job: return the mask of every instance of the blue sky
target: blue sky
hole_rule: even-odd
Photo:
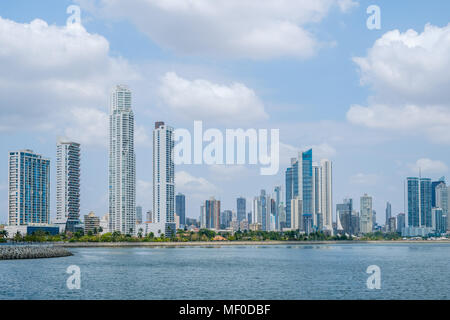
[[[82,215],[92,211],[101,216],[107,212],[107,133],[108,91],[115,83],[127,83],[132,89],[137,129],[136,138],[137,168],[137,202],[147,210],[151,208],[151,130],[155,121],[162,120],[173,126],[191,129],[194,120],[203,120],[205,128],[280,128],[282,165],[277,176],[260,176],[255,166],[233,167],[179,166],[177,190],[187,194],[187,216],[198,218],[201,201],[213,195],[221,199],[223,209],[235,209],[235,198],[243,194],[249,200],[263,189],[272,192],[274,185],[284,185],[284,173],[288,159],[301,149],[312,146],[315,159],[328,158],[333,161],[333,206],[349,195],[359,208],[359,197],[365,193],[372,194],[378,221],[384,223],[385,201],[391,201],[394,214],[403,212],[403,181],[406,176],[416,175],[420,166],[424,175],[435,179],[448,174],[450,134],[450,97],[447,89],[450,82],[450,30],[448,18],[449,1],[360,1],[352,0],[286,1],[267,0],[263,5],[256,1],[186,1],[132,0],[121,4],[116,0],[40,1],[19,0],[0,3],[0,110],[0,149],[4,157],[0,164],[0,222],[7,221],[7,151],[29,148],[52,159],[52,217],[55,212],[55,158],[57,137],[65,137],[82,142]],[[241,106],[226,118],[221,115],[219,97],[203,93],[210,88],[227,92],[227,102]],[[66,8],[73,3],[81,6],[82,30],[68,30]],[[368,30],[366,8],[374,3],[381,8],[381,30]],[[164,89],[181,100],[178,104],[161,94]],[[236,91],[236,83],[247,89],[243,94]],[[256,116],[261,109],[269,116],[264,119]],[[189,89],[180,88],[179,81],[189,84]]]

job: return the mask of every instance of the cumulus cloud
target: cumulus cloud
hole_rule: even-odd
[[[152,183],[144,180],[137,180],[136,185],[136,198],[137,204],[141,205],[145,207],[151,208],[152,202]]]
[[[101,36],[89,33],[81,26],[77,24],[65,26],[48,25],[44,20],[36,19],[29,23],[19,23],[0,17],[0,64],[2,68],[0,75],[0,111],[2,115],[0,119],[0,130],[11,131],[21,128],[33,130],[53,130],[58,134],[68,135],[87,143],[99,144],[100,140],[104,139],[104,126],[101,121],[106,118],[100,106],[105,106],[103,110],[107,109],[109,89],[117,82],[139,78],[137,74],[125,60],[110,55],[108,41]]]
[[[126,19],[130,21],[161,47],[170,49],[178,53],[223,56],[237,58],[266,59],[277,57],[290,56],[301,58],[310,58],[323,45],[309,29],[311,24],[317,24],[325,18],[333,7],[338,7],[342,12],[346,12],[356,5],[354,0],[268,0],[264,1],[242,0],[212,1],[205,0],[191,1],[143,0],[128,0],[125,7],[121,1],[115,0],[101,0],[95,8],[85,0],[77,0],[81,5],[95,14],[99,14],[107,18]]]
[[[209,120],[222,123],[231,123],[236,124],[267,119],[268,116],[264,109],[263,104],[253,90],[240,83],[233,83],[229,85],[224,85],[213,83],[204,79],[189,80],[179,77],[175,72],[168,72],[162,79],[159,91],[164,106],[169,108],[173,116],[177,116],[194,120]]]
[[[108,122],[109,124],[108,116],[105,112],[92,108],[76,108],[69,110],[70,118],[72,119],[67,119],[70,124],[65,130],[65,135],[68,139],[76,141],[84,145],[95,145],[105,147],[107,146],[108,128]]]
[[[178,171],[175,175],[175,179],[176,187],[177,191],[193,194],[213,194],[217,189],[215,185],[214,185],[204,178],[200,177],[196,177],[185,171]]]
[[[450,24],[442,28],[427,24],[421,34],[411,29],[403,33],[397,30],[388,32],[378,39],[365,57],[354,58],[354,62],[358,65],[360,71],[362,84],[370,86],[375,93],[368,106],[353,105],[347,113],[347,119],[352,123],[374,128],[379,128],[399,130],[410,133],[425,133],[433,142],[442,143],[450,143],[448,132],[450,121],[450,61]]]
[[[409,169],[410,167],[411,172],[418,174],[420,170],[420,172],[430,174],[442,174],[448,172],[448,168],[446,164],[443,162],[438,160],[434,160],[427,158],[422,158],[417,160],[414,164],[408,164]]]

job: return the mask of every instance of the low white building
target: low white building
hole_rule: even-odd
[[[136,236],[138,236],[140,232],[144,238],[145,237],[147,236],[151,233],[153,233],[154,237],[160,237],[164,232],[165,228],[165,224],[163,223],[152,223],[144,222],[146,223],[137,224],[136,227]]]

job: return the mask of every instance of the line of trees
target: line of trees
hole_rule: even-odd
[[[251,230],[238,231],[233,234],[230,232],[217,232],[207,229],[200,229],[199,232],[188,231],[179,229],[175,235],[171,237],[167,237],[162,233],[160,237],[156,237],[153,233],[144,236],[142,231],[138,232],[138,236],[125,235],[117,231],[103,234],[89,232],[85,235],[82,231],[61,233],[56,235],[51,235],[47,232],[39,231],[23,236],[19,232],[13,236],[13,240],[17,242],[179,242],[202,241],[214,241],[217,236],[221,236],[220,240],[235,241],[330,241],[353,240],[352,236],[342,235],[337,235],[331,236],[327,235],[322,232],[315,232],[307,235],[298,231],[275,232],[273,231],[249,231]],[[375,232],[360,237],[359,240],[397,240],[401,238],[398,233],[389,233]],[[5,230],[0,230],[0,241],[6,241],[8,235]]]

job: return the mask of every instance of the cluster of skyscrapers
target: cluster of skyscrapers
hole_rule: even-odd
[[[251,205],[251,212],[246,213],[246,199],[242,197],[237,198],[235,212],[227,210],[220,212],[220,201],[213,198],[207,200],[202,204],[200,214],[200,225],[205,228],[218,229],[230,228],[234,229],[247,229],[267,231],[299,230],[308,233],[315,231],[333,232],[332,187],[332,162],[325,159],[320,161],[320,165],[312,161],[312,149],[300,153],[298,157],[291,159],[291,166],[287,168],[285,175],[285,197],[283,197],[283,186],[275,186],[271,195],[262,189],[260,194],[253,199]]]
[[[313,162],[313,150],[309,149],[292,158],[290,166],[285,170],[285,186],[275,186],[270,194],[263,190],[251,200],[251,210],[247,212],[247,200],[243,197],[236,198],[236,210],[221,210],[221,202],[213,197],[203,202],[200,209],[199,227],[213,229],[278,231],[297,230],[308,234],[317,230],[328,234],[343,233],[353,235],[369,233],[379,229],[376,222],[376,213],[372,207],[372,197],[366,194],[360,198],[360,211],[353,210],[353,199],[346,199],[336,206],[336,218],[333,222],[333,170],[331,161],[323,158],[319,163]],[[111,91],[109,125],[109,212],[99,223],[93,214],[84,216],[93,221],[90,228],[95,229],[98,224],[103,224],[105,231],[134,235],[149,233],[171,235],[181,226],[188,226],[195,221],[186,217],[186,198],[182,193],[175,195],[174,129],[163,122],[156,122],[153,131],[153,177],[153,209],[147,213],[147,222],[143,218],[142,207],[136,205],[136,159],[134,147],[134,116],[132,108],[132,94],[128,86],[118,85]],[[50,160],[30,150],[9,152],[9,226],[34,226],[50,224]],[[450,227],[448,216],[448,201],[450,189],[443,178],[437,181],[426,178],[408,177],[406,183],[407,220],[404,212],[393,218],[391,204],[387,202],[384,232],[400,232],[409,236],[445,233]],[[56,218],[54,224],[65,230],[75,232],[80,228],[80,143],[58,140],[56,154]]]
[[[433,181],[429,178],[415,177],[408,177],[406,180],[407,189],[408,227],[405,231],[405,235],[413,235],[411,236],[433,233],[444,233],[450,229],[450,222],[448,218],[448,201],[450,189],[446,185],[444,177],[437,181]]]
[[[132,108],[132,94],[127,86],[117,85],[111,93],[109,124],[109,210],[105,231],[134,235],[137,231],[138,222],[142,223],[142,207],[137,222],[136,191],[136,160],[134,146],[134,116]],[[50,160],[29,150],[9,152],[9,211],[8,226],[41,226],[50,229]],[[173,129],[162,122],[156,122],[153,134],[153,207],[154,218],[152,222],[153,229],[158,229],[156,233],[169,235],[175,232],[175,171],[172,151],[174,146]],[[76,231],[82,226],[80,219],[80,144],[73,142],[59,141],[57,145],[56,184],[56,219],[54,223],[59,230]]]

